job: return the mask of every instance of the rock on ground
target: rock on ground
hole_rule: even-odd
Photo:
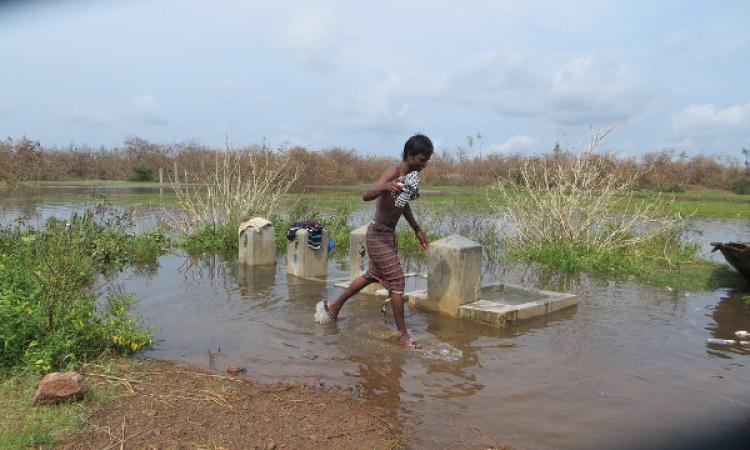
[[[83,377],[80,373],[74,372],[53,372],[44,376],[37,388],[33,398],[33,405],[48,405],[81,400],[85,394],[86,386]]]

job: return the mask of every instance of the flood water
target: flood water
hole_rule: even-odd
[[[721,290],[694,293],[640,285],[632,282],[560,276],[529,265],[484,263],[483,282],[502,282],[577,293],[578,307],[504,330],[407,308],[407,325],[424,347],[423,351],[406,351],[397,346],[392,317],[385,322],[380,310],[382,298],[359,295],[346,304],[338,324],[320,325],[313,322],[314,305],[323,297],[332,298],[342,291],[333,284],[348,275],[348,259],[329,261],[327,279],[305,280],[287,274],[283,256],[272,267],[238,267],[236,259],[217,256],[195,259],[178,252],[159,259],[157,268],[126,271],[113,282],[136,296],[138,310],[159,341],[145,356],[173,360],[222,371],[231,363],[246,368],[248,377],[265,382],[291,381],[339,387],[372,406],[395,411],[413,448],[486,448],[501,442],[518,449],[680,447],[719,435],[750,428],[750,347],[706,344],[706,338],[734,338],[734,331],[750,329],[750,304],[741,298],[750,291]],[[746,221],[701,221],[700,243],[730,239],[750,240]],[[54,214],[82,207],[78,202],[40,203],[26,204],[25,214]],[[18,213],[20,200],[3,204],[4,220]],[[408,271],[426,273],[423,260],[404,260]],[[425,281],[416,277],[406,289],[423,287]]]

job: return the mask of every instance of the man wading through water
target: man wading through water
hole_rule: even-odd
[[[422,249],[426,250],[429,246],[428,240],[414,218],[409,203],[418,196],[419,172],[425,168],[433,152],[433,145],[429,138],[421,134],[417,134],[408,139],[404,146],[403,159],[401,163],[386,170],[374,185],[363,193],[363,201],[369,201],[377,199],[375,216],[368,226],[366,234],[366,244],[369,257],[369,269],[365,274],[355,279],[334,302],[323,301],[322,305],[329,319],[335,321],[344,303],[350,298],[372,282],[379,282],[389,291],[391,304],[401,344],[409,348],[420,348],[419,344],[411,340],[405,325],[403,298],[405,281],[403,271],[398,257],[395,230],[399,219],[403,215],[414,231]]]

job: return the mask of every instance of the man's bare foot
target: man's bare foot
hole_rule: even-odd
[[[403,346],[407,348],[416,349],[420,349],[421,345],[411,339],[409,333],[404,330],[399,332],[399,343]]]
[[[328,313],[331,317],[333,321],[337,321],[338,319],[339,307],[336,307],[335,303],[326,301],[324,299],[324,306]]]

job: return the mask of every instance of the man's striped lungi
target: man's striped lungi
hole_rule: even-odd
[[[383,285],[392,295],[403,295],[404,291],[405,281],[403,271],[398,257],[395,230],[391,228],[377,223],[371,222],[368,226],[366,234],[366,245],[369,256],[369,267],[368,272],[363,276],[372,281],[376,281]]]

